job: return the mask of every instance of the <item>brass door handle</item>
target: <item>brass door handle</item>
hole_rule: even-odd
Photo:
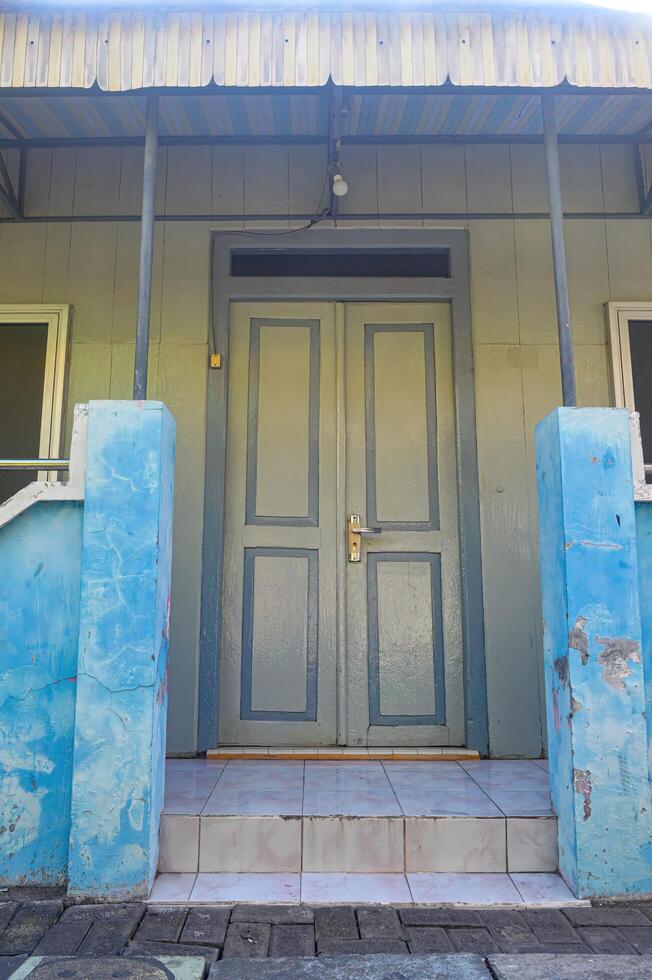
[[[380,534],[383,528],[377,527],[362,527],[360,523],[360,515],[356,514],[350,514],[347,519],[348,558],[349,562],[359,562],[361,558],[360,549],[360,536],[364,534]]]

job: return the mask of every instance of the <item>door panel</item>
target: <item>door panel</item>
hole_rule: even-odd
[[[234,304],[231,316],[226,505],[220,736],[223,742],[250,744],[328,744],[336,741],[337,660],[335,602],[335,330],[332,304]]]
[[[450,314],[447,304],[349,304],[346,309],[347,513],[360,515],[362,523],[380,531],[362,538],[361,561],[347,564],[347,611],[348,739],[351,744],[461,744],[463,739],[462,674],[459,611],[459,580]]]

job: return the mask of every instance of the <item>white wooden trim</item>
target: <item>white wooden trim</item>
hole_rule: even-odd
[[[84,499],[88,405],[75,405],[70,457],[69,480],[64,483],[46,480],[31,483],[0,505],[0,529],[37,502],[48,501],[79,501]]]
[[[0,307],[0,323],[45,323],[48,331],[44,377],[39,453],[40,458],[59,458],[62,451],[69,342],[71,311],[70,305],[33,304],[7,305],[3,303]],[[38,471],[38,481],[57,480],[55,472]]]
[[[605,305],[605,314],[607,324],[612,367],[612,387],[615,406],[629,409],[632,453],[632,463],[634,496],[637,501],[652,501],[652,484],[646,483],[640,426],[640,419],[635,403],[629,335],[629,320],[649,320],[652,330],[652,302],[613,302]]]

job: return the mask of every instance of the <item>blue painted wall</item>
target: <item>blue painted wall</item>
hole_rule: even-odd
[[[159,816],[162,805],[166,707],[175,427],[169,411],[159,402],[106,401],[89,403],[83,538],[79,660],[69,865],[69,892],[79,896],[122,898],[146,898],[157,866]]]
[[[544,634],[544,656],[550,766],[554,804],[558,815],[560,869],[576,894],[585,897],[652,893],[652,830],[637,551],[637,534],[632,481],[629,412],[616,409],[557,409],[537,426],[537,461]]]
[[[67,869],[79,615],[82,506],[74,502],[38,503],[0,530],[0,884],[56,884],[64,882]]]
[[[647,709],[646,715],[650,766],[650,779],[652,785],[652,501],[636,503],[637,542],[642,643]]]

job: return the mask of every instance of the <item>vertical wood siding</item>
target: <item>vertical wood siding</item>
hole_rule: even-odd
[[[476,380],[487,643],[487,668],[492,752],[537,755],[541,747],[540,677],[541,650],[534,468],[534,423],[560,402],[555,306],[548,221],[518,215],[546,210],[542,152],[537,146],[431,146],[347,146],[343,163],[351,191],[340,204],[344,213],[404,212],[414,216],[396,222],[372,217],[363,224],[374,227],[443,227],[447,222],[422,217],[423,212],[506,212],[508,218],[455,221],[469,227]],[[195,728],[209,303],[211,221],[186,220],[156,223],[149,392],[167,403],[179,424],[170,682],[170,748],[181,751],[193,749]],[[91,398],[130,397],[134,348],[138,223],[92,222],[0,225],[0,303],[69,302],[75,307],[69,405]],[[163,214],[281,214],[281,227],[289,228],[291,212],[313,210],[319,196],[326,162],[321,146],[240,147],[161,148],[157,208]],[[566,231],[580,403],[606,406],[610,399],[608,360],[602,304],[611,300],[650,300],[652,277],[651,219],[567,220]],[[27,181],[27,212],[31,215],[136,214],[139,205],[141,153],[137,148],[81,149],[30,150]],[[563,195],[567,210],[637,211],[629,147],[562,146]],[[260,227],[260,222],[235,220],[218,228]]]

